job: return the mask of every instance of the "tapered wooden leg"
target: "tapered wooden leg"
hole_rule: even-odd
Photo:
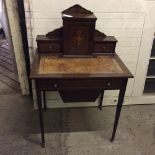
[[[99,101],[98,109],[99,108],[101,111],[102,109],[102,104],[104,95],[104,91],[103,91],[100,96]]]
[[[39,118],[40,123],[41,135],[42,143],[42,147],[45,147],[45,143],[44,132],[43,116],[42,107],[42,103],[41,92],[37,87],[36,85],[37,102],[38,106]]]
[[[47,110],[46,99],[46,93],[47,92],[43,91],[43,98],[44,110],[45,112]]]
[[[111,139],[111,142],[115,141],[114,140],[117,128],[117,127],[119,120],[120,115],[122,106],[124,100],[125,90],[126,92],[126,87],[128,79],[124,79],[123,82],[121,89],[120,89],[118,101],[116,110],[115,119],[113,127],[113,131]]]

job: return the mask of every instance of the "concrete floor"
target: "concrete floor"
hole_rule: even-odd
[[[123,107],[119,125],[114,143],[109,142],[111,135],[113,123],[115,108],[114,106],[110,107],[104,107],[102,111],[100,111],[96,108],[50,109],[44,113],[45,125],[46,148],[41,148],[40,143],[40,131],[37,110],[32,109],[32,100],[28,97],[23,97],[17,93],[11,93],[5,94],[0,92],[0,155],[155,155],[155,105],[151,105],[125,106]]]

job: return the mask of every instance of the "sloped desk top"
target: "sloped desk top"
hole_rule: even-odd
[[[132,75],[117,55],[113,56],[97,56],[94,58],[58,58],[57,56],[47,55],[36,55],[36,57],[34,60],[30,77],[34,79],[36,78],[49,77],[98,77],[128,77],[128,78],[132,77]]]

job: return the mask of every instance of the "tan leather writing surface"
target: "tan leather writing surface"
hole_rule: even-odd
[[[57,73],[63,74],[61,73],[68,74],[81,74],[101,73],[121,73],[123,72],[116,60],[111,56],[99,56],[95,58],[59,58],[55,56],[42,56],[40,59],[39,68],[38,73],[41,74],[59,74]]]

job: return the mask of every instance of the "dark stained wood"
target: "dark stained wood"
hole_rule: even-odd
[[[64,33],[64,38],[65,38],[63,42],[63,55],[91,55],[93,52],[93,42],[95,26],[95,21],[81,21],[70,18],[66,20],[66,17],[63,21],[63,26],[64,30],[63,35]]]
[[[42,146],[44,149],[45,145],[44,130],[43,118],[42,105],[42,100],[41,96],[42,96],[40,89],[37,84],[37,80],[36,82],[36,92],[37,100],[38,108],[39,116],[40,120],[39,118],[40,122],[41,136],[42,142]]]
[[[95,43],[94,48],[94,53],[108,53],[106,54],[114,53],[115,52],[115,48],[116,44],[114,43]]]
[[[48,110],[47,109],[46,98],[46,93],[47,92],[43,91],[43,99],[44,107],[44,111]]]
[[[75,102],[73,103],[80,102],[92,102],[96,101],[96,97],[97,99],[100,93],[100,90],[90,89],[84,88],[86,89],[79,89],[75,88],[77,89],[73,88],[75,89],[71,88],[73,89],[67,89],[67,90],[65,89],[59,90],[59,93],[64,103]]]
[[[73,14],[82,14],[82,18],[84,18],[84,15],[93,15],[93,12],[89,11],[91,10],[88,10],[77,4],[73,5],[72,7],[70,7],[67,9],[63,11],[62,10],[62,14],[68,14],[66,15]]]
[[[112,54],[114,55],[115,53],[115,49],[117,41],[117,39],[113,36],[107,36],[103,33],[97,30],[95,30],[94,46],[94,52],[96,55],[105,54],[105,55]]]
[[[100,110],[102,110],[102,106],[104,94],[104,91],[102,91],[100,95],[99,101],[99,105],[98,106]]]
[[[116,132],[118,123],[119,121],[121,111],[124,99],[126,88],[128,79],[126,78],[121,81],[123,82],[121,87],[120,88],[119,96],[116,110],[115,119],[113,129],[112,137],[111,138],[111,142],[113,142],[115,137]]]
[[[61,46],[59,42],[48,42],[42,43],[44,42],[38,42],[38,48],[40,52],[47,53],[60,53],[61,51]]]
[[[90,11],[85,9],[79,5],[75,5],[67,9],[62,12],[63,24],[63,28],[57,29],[53,31],[48,33],[47,35],[37,36],[37,40],[38,50],[36,53],[32,67],[30,78],[35,80],[36,84],[36,89],[38,101],[39,115],[41,132],[42,140],[42,146],[45,146],[44,131],[42,108],[42,104],[41,101],[44,100],[44,108],[46,111],[46,98],[45,91],[58,91],[61,97],[64,102],[91,102],[96,100],[100,96],[99,104],[98,106],[101,111],[102,107],[102,103],[105,90],[113,90],[118,89],[120,90],[113,130],[111,141],[114,140],[122,106],[127,83],[128,78],[132,78],[133,76],[115,52],[115,48],[117,41],[115,37],[111,36],[107,36],[103,33],[95,29],[96,16]],[[50,46],[54,48],[49,49]],[[41,94],[43,91],[43,97]]]
[[[89,78],[85,79],[81,78],[83,79],[65,79],[61,78],[63,79],[42,79],[38,80],[38,84],[44,92],[45,90],[47,91],[64,90],[75,90],[73,89],[88,90],[90,89],[95,90],[95,89],[102,90],[110,90],[119,89],[122,84],[122,79],[120,78],[115,78],[97,79]]]
[[[125,74],[126,72],[126,76],[128,72],[128,75],[131,75],[127,77],[129,78],[133,78],[133,75],[132,74],[123,62],[117,54],[115,54],[114,57],[115,59],[119,64],[124,72]]]
[[[79,5],[75,5],[67,9],[62,12],[63,26],[63,27],[56,29],[53,31],[41,36],[37,36],[38,52],[41,53],[50,53],[54,55],[57,54],[58,56],[71,57],[93,57],[96,55],[101,55],[114,54],[115,52],[115,48],[117,40],[115,37],[111,36],[107,36],[102,32],[95,30],[96,21],[97,19],[95,15],[90,11],[84,8]]]
[[[65,38],[63,42],[63,55],[91,55],[93,51],[93,44],[95,32],[96,16],[90,11],[84,8],[77,4],[67,9],[62,12],[63,26],[63,38]]]
[[[51,33],[50,31],[47,35],[47,37],[43,35],[38,35],[36,40],[37,42],[38,49],[38,53],[46,53],[55,54],[53,55],[57,54],[58,54],[58,55],[62,53],[62,38],[59,38],[58,34],[56,33],[58,32],[54,32],[53,34],[53,30]]]
[[[100,41],[101,40],[105,38],[106,36],[104,33],[99,31],[100,30],[95,30],[95,39]]]
[[[46,37],[50,39],[57,39],[57,38],[61,39],[63,35],[62,32],[63,34],[63,28],[61,27],[62,28],[55,29],[55,30],[50,32],[46,34]]]

